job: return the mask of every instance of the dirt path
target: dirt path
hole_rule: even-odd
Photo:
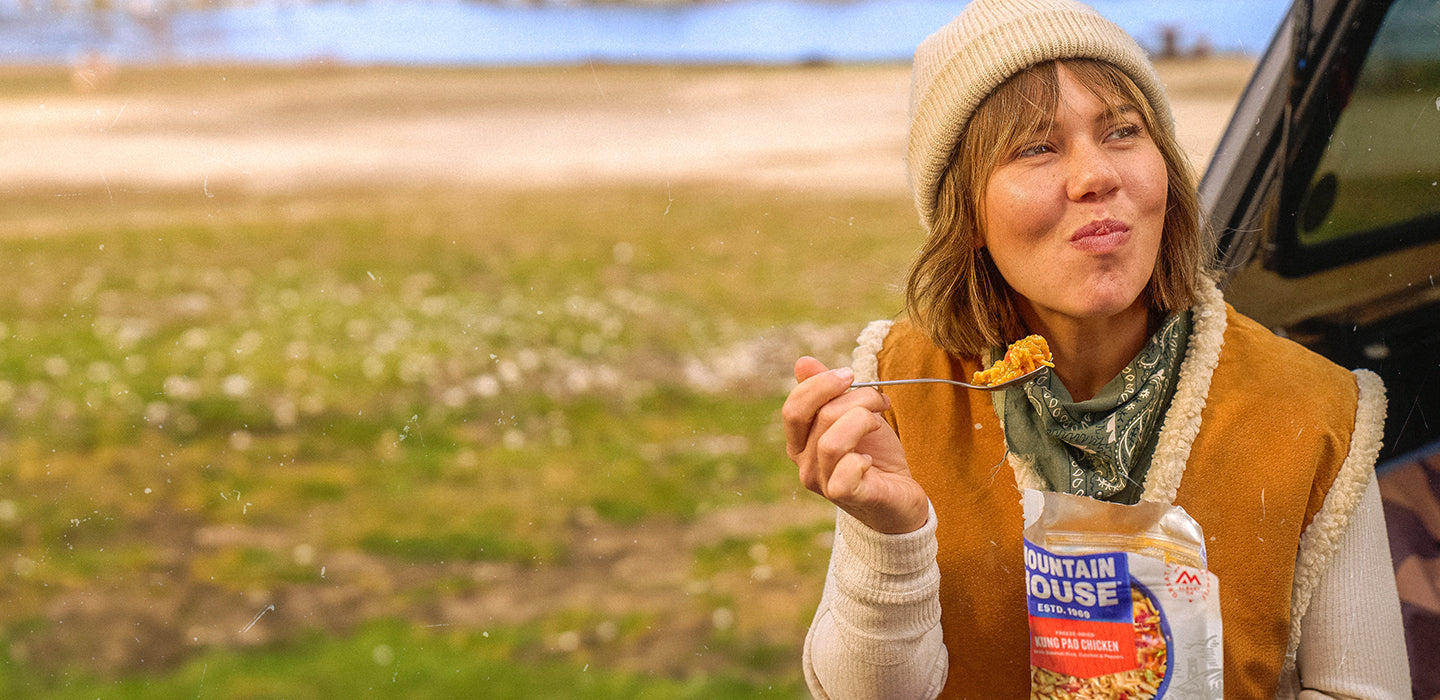
[[[275,68],[122,69],[97,90],[77,90],[62,71],[10,70],[13,89],[0,99],[0,128],[6,135],[0,181],[29,192],[168,188],[210,196],[227,188],[269,192],[314,186],[435,184],[516,188],[613,182],[667,184],[710,182],[747,186],[904,193],[903,157],[909,70],[903,65],[852,67],[768,68],[569,67],[494,70],[307,67]],[[1217,59],[1160,66],[1172,96],[1183,146],[1202,167],[1251,68],[1247,59]]]

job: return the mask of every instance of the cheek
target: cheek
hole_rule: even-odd
[[[1162,155],[1155,149],[1151,158],[1147,158],[1141,167],[1144,176],[1137,181],[1141,183],[1141,197],[1145,205],[1147,212],[1163,217],[1168,201],[1168,173]]]
[[[1023,241],[1034,230],[1043,226],[1045,215],[1041,206],[1042,200],[1032,185],[1014,178],[993,178],[986,188],[982,206],[981,231],[976,245],[1002,246]]]

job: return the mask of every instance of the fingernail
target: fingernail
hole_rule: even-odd
[[[843,367],[833,370],[834,374],[843,381],[849,382],[853,380],[854,376],[853,369],[846,367]]]

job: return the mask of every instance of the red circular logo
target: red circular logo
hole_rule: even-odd
[[[1172,597],[1190,602],[1207,599],[1210,592],[1210,579],[1208,573],[1202,570],[1180,565],[1166,564],[1166,587]]]

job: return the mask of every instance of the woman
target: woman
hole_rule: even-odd
[[[906,286],[908,320],[872,324],[861,337],[853,368],[828,369],[810,357],[795,363],[797,384],[782,410],[788,451],[805,485],[838,505],[836,539],[825,592],[804,648],[807,680],[817,697],[1025,697],[1029,687],[1029,650],[1022,574],[1020,488],[1049,489],[1118,502],[1157,501],[1180,505],[1205,528],[1210,568],[1220,579],[1226,697],[1401,697],[1409,693],[1403,637],[1373,468],[1384,421],[1384,389],[1372,373],[1350,373],[1271,333],[1228,307],[1204,269],[1210,245],[1203,233],[1193,176],[1176,144],[1168,105],[1153,68],[1131,37],[1086,6],[1065,0],[977,0],[917,50],[913,76],[908,164],[917,207],[929,234]],[[1032,332],[1049,339],[1055,369],[1019,389],[989,394],[921,385],[849,390],[860,379],[926,377],[966,379],[1008,343]]]

